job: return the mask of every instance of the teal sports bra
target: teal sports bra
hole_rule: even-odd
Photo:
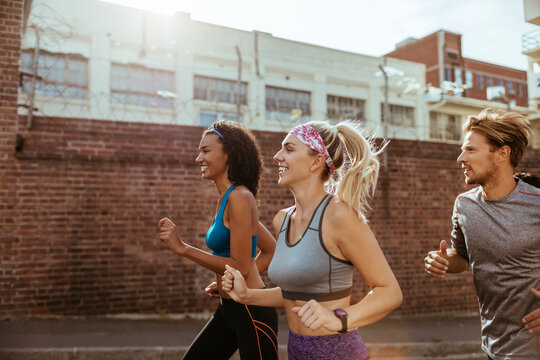
[[[237,186],[234,183],[226,192],[224,195],[217,214],[212,223],[206,235],[206,246],[213,251],[213,255],[224,257],[230,257],[230,230],[223,223],[223,216],[230,192]],[[252,236],[252,248],[251,257],[256,257],[257,235],[254,236]]]

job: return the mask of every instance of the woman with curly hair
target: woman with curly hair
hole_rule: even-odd
[[[278,329],[276,309],[272,307],[244,305],[234,301],[221,287],[221,278],[227,264],[231,264],[242,273],[249,287],[258,289],[263,288],[264,284],[259,273],[265,271],[269,264],[275,247],[275,241],[270,233],[259,221],[256,199],[260,179],[263,172],[263,165],[258,143],[250,132],[237,123],[226,121],[221,121],[214,124],[203,133],[196,162],[201,168],[202,178],[213,181],[219,193],[217,214],[206,235],[206,244],[213,252],[211,254],[187,244],[182,240],[175,224],[167,218],[161,219],[158,224],[160,240],[176,253],[197,263],[216,273],[216,283],[211,284],[205,291],[211,296],[214,288],[219,292],[220,303],[215,313],[195,339],[183,359],[229,359],[238,348],[241,359],[278,359],[277,334]],[[261,250],[257,257],[256,251],[257,247]]]
[[[369,198],[373,195],[377,181],[379,166],[377,155],[382,150],[375,150],[372,141],[363,136],[356,122],[341,122],[335,126],[322,122],[313,121],[293,128],[285,138],[274,158],[279,164],[279,185],[289,188],[294,195],[295,205],[277,212],[273,222],[277,244],[268,272],[269,277],[278,287],[267,289],[252,289],[244,280],[242,272],[228,265],[222,280],[222,288],[238,302],[262,306],[285,306],[289,328],[288,360],[365,360],[370,357],[356,328],[378,321],[401,304],[402,294],[399,285],[366,220],[366,214],[369,208]],[[351,302],[354,269],[358,270],[372,290],[357,303]]]

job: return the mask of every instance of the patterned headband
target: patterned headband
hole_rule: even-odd
[[[335,174],[336,169],[320,135],[311,125],[307,124],[301,124],[292,129],[289,133],[295,136],[302,142],[312,149],[323,155],[325,157],[325,161],[329,168],[330,174]]]

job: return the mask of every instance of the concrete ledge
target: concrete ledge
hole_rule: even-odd
[[[483,354],[480,343],[475,341],[465,342],[428,342],[390,343],[370,343],[366,344],[370,357],[375,358],[386,358],[415,357],[427,358],[434,357],[463,356],[473,354]]]

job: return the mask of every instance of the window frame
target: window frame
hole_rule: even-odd
[[[150,68],[140,64],[133,63],[123,64],[111,62],[109,89],[109,100],[113,105],[136,106],[164,109],[175,109],[175,102],[173,98],[167,98],[163,97],[158,94],[159,90],[169,91],[174,93],[176,88],[175,72],[170,70],[154,68]],[[150,91],[145,91],[135,88],[142,85],[137,81],[132,81],[136,76],[135,71],[150,72],[153,78],[152,81],[154,88]],[[114,73],[114,67],[121,68],[127,72],[127,76],[125,80],[125,88],[117,87],[112,77],[119,75]],[[158,75],[164,75],[169,76],[172,80],[170,88],[159,86]],[[135,98],[151,99],[150,103],[141,103],[129,100]],[[125,101],[116,101],[123,97]]]
[[[365,112],[364,110],[366,102],[364,99],[346,97],[337,95],[327,94],[327,108],[326,115],[328,119],[333,120],[347,120],[345,119],[364,121],[365,119]],[[345,101],[344,100],[352,102],[350,106],[347,106],[341,102]],[[352,110],[354,114],[351,116],[346,116],[346,112]],[[333,111],[329,111],[332,109]]]
[[[457,142],[461,141],[461,118],[457,115],[444,113],[433,111],[429,112],[429,140],[436,140]],[[454,124],[449,123],[452,117]]]
[[[389,104],[389,121],[388,125],[399,126],[405,128],[414,128],[416,123],[415,112],[415,108],[410,106],[394,104]],[[384,103],[381,103],[381,123],[385,124],[384,123]],[[397,118],[398,117],[392,116],[399,112],[401,115],[405,114],[405,116],[400,116],[401,121],[396,122]],[[407,113],[410,113],[411,116],[407,116]]]
[[[299,109],[302,110],[300,117],[303,121],[307,119],[308,121],[311,114],[311,92],[303,90],[279,87],[269,85],[265,85],[265,110],[267,114],[274,113],[283,114],[287,116],[289,121],[293,110]],[[292,99],[280,98],[279,93],[288,93],[286,92],[294,93],[295,97],[294,101],[295,105],[292,107],[285,107],[279,105],[287,102],[291,102]],[[308,102],[302,102],[300,98],[302,95],[307,97]],[[269,97],[269,93],[274,92],[276,93],[273,97]],[[281,119],[282,119],[282,116],[276,115]],[[273,107],[269,105],[273,102],[273,103]],[[271,98],[273,101],[269,101]]]
[[[226,79],[202,75],[195,74],[193,78],[194,99],[198,100],[224,103],[237,104],[237,81]],[[226,85],[230,88],[227,92],[229,95],[227,100],[223,100],[223,98],[215,98],[213,94],[218,93],[217,84]],[[244,81],[241,82],[240,92],[241,104],[246,106],[247,102],[248,88],[248,83]],[[196,83],[205,81],[205,87],[198,88]],[[206,94],[203,96],[198,94]],[[222,93],[226,92],[221,91]]]
[[[484,76],[481,74],[477,74],[477,87],[479,90],[483,90],[484,88]]]
[[[40,50],[38,56],[38,63],[34,95],[57,97],[61,98],[87,100],[89,91],[89,63],[87,58],[79,54],[67,53],[56,53],[43,50]],[[34,49],[25,49],[21,51],[20,69],[23,73],[21,83],[21,91],[27,94],[31,93],[27,87],[30,86],[33,75],[33,67]],[[73,77],[74,69],[70,67],[70,63],[79,62],[83,64],[83,70],[77,72],[85,75],[81,77],[82,81],[71,80]],[[63,61],[63,66],[56,68],[53,64],[44,70],[40,63],[40,59],[44,62],[48,61],[45,57],[56,58],[54,62]],[[48,73],[63,68],[61,75],[62,80],[53,79]],[[79,89],[75,93],[82,93],[84,96],[70,96],[70,89]],[[29,57],[28,68],[25,63],[25,58]]]
[[[466,70],[465,75],[465,84],[466,84],[468,89],[470,89],[474,87],[474,74],[472,71],[468,70]]]
[[[516,94],[516,90],[514,89],[513,82],[511,80],[507,80],[506,82],[506,86],[508,90],[508,94],[512,95]]]

